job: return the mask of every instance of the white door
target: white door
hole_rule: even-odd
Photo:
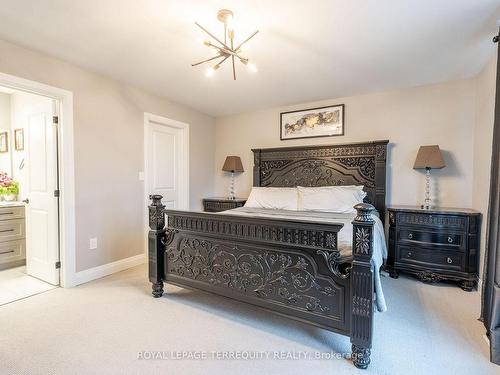
[[[58,214],[58,199],[55,192],[58,188],[57,173],[57,126],[54,121],[56,103],[51,99],[40,97],[22,109],[25,125],[25,135],[26,215],[26,238],[27,244],[26,253],[27,273],[42,280],[54,285],[59,285],[59,269],[55,266],[59,259]]]
[[[189,197],[188,186],[188,125],[183,123],[152,115],[146,115],[146,126],[145,130],[146,142],[146,194],[159,194],[163,196],[163,202],[168,209],[188,209],[189,205],[188,201]]]

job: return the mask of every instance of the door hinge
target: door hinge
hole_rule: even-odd
[[[57,125],[59,122],[59,117],[57,116],[53,116],[53,123]]]
[[[54,197],[60,197],[60,190],[56,189],[58,190],[54,190]]]
[[[61,262],[59,261],[58,260],[55,264],[55,268],[58,269],[62,268],[61,267]]]

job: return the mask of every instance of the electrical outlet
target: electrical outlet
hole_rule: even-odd
[[[96,249],[97,249],[97,238],[90,238],[89,243],[89,249],[93,250]]]
[[[145,179],[145,177],[144,172],[140,171],[139,174],[139,181],[144,181]]]

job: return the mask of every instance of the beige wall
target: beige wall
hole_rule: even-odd
[[[487,221],[488,199],[490,187],[490,175],[492,143],[495,101],[496,71],[497,58],[495,56],[476,78],[476,108],[474,136],[474,145],[473,184],[472,199],[473,207],[483,213],[483,219],[481,241],[481,257],[480,266],[481,270],[480,277],[482,277],[483,259],[484,259]]]
[[[8,136],[10,143],[11,114],[11,94],[1,93],[0,91],[0,132],[6,131],[10,134]],[[10,144],[9,145],[9,152],[5,153],[0,153],[0,171],[5,172],[12,176],[11,160],[10,151]]]
[[[261,147],[340,143],[386,139],[390,139],[390,149],[388,162],[388,204],[420,204],[423,199],[425,184],[424,172],[411,169],[420,145],[438,144],[444,152],[446,169],[432,171],[434,178],[433,194],[436,204],[447,206],[472,207],[473,156],[472,143],[474,132],[475,81],[471,79],[429,86],[307,103],[289,107],[275,108],[216,119],[216,150],[215,167],[217,171],[216,190],[217,194],[225,194],[229,180],[220,170],[226,155],[233,154],[241,156],[246,172],[237,177],[237,196],[247,196],[252,183],[252,170],[253,162],[251,148]],[[345,103],[345,136],[283,141],[279,139],[279,115],[281,111],[315,107],[341,103]]]
[[[190,124],[190,208],[200,208],[200,197],[212,194],[214,170],[214,118],[163,98],[148,94],[138,89],[127,86],[55,59],[0,40],[0,72],[14,75],[72,91],[74,95],[74,121],[76,204],[76,267],[79,271],[142,253],[144,249],[143,217],[145,212],[143,183],[138,178],[138,173],[143,170],[143,114],[148,112]],[[98,250],[88,250],[90,237],[98,237]]]
[[[435,203],[446,206],[475,207],[485,213],[491,142],[494,60],[477,78],[422,87],[274,108],[216,119],[183,106],[81,69],[75,66],[0,40],[0,71],[72,91],[74,98],[77,252],[77,271],[82,270],[138,254],[143,251],[144,239],[142,231],[144,186],[137,176],[143,168],[143,113],[147,112],[190,123],[190,204],[192,209],[200,209],[200,199],[215,192],[225,196],[229,180],[220,170],[227,154],[241,155],[246,172],[236,178],[238,195],[247,197],[252,181],[252,148],[309,144],[322,144],[389,139],[391,143],[389,157],[388,204],[419,204],[423,198],[424,174],[411,168],[420,144],[439,144],[443,151],[447,168],[433,172]],[[287,141],[279,141],[279,113],[283,111],[331,104],[344,103],[346,111],[346,136]],[[98,250],[88,250],[89,237],[99,237]]]

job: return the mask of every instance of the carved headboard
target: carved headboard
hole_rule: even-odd
[[[364,185],[364,190],[368,193],[364,201],[373,204],[383,220],[386,204],[386,160],[388,140],[369,142],[333,145],[288,147],[280,148],[252,149],[254,157],[253,186],[276,187],[351,185]]]

